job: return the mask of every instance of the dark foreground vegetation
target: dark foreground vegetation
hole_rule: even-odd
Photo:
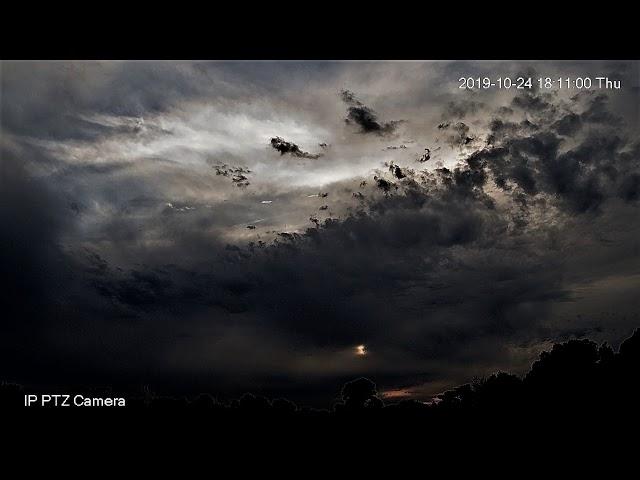
[[[231,402],[221,402],[206,393],[192,398],[176,398],[150,395],[128,396],[126,408],[55,409],[55,410],[105,412],[118,416],[126,413],[196,413],[198,418],[222,422],[260,419],[298,422],[317,419],[333,422],[363,421],[382,424],[389,421],[415,420],[433,426],[486,421],[521,428],[528,422],[548,421],[569,422],[585,422],[590,425],[601,426],[636,419],[640,400],[640,329],[624,342],[616,354],[607,344],[600,346],[589,340],[574,340],[554,345],[551,350],[543,353],[523,378],[507,373],[499,373],[443,393],[433,402],[426,404],[411,399],[387,405],[380,397],[375,382],[365,378],[359,378],[345,384],[341,391],[341,401],[326,410],[299,407],[287,399],[271,399],[248,393]],[[24,395],[32,392],[20,385],[4,383],[1,388],[2,409],[13,407],[23,412],[52,411],[46,408],[24,408]]]

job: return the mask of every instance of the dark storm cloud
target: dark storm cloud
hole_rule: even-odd
[[[71,212],[64,200],[44,182],[34,177],[26,168],[27,162],[13,151],[2,147],[0,165],[0,265],[3,284],[0,294],[2,305],[2,320],[0,324],[0,356],[1,374],[6,378],[14,378],[17,372],[34,374],[41,365],[42,358],[51,360],[47,334],[60,312],[59,303],[63,292],[73,278],[73,260],[61,250],[58,237],[71,226]]]
[[[476,156],[487,163],[488,168],[499,181],[498,185],[504,189],[509,189],[511,184],[517,186],[528,195],[534,196],[540,193],[550,194],[561,201],[562,205],[577,213],[596,209],[609,198],[633,198],[636,194],[635,179],[638,173],[639,144],[614,128],[621,120],[607,110],[603,96],[597,96],[590,101],[585,112],[578,114],[572,111],[558,114],[556,108],[534,94],[527,94],[524,101],[518,101],[519,97],[514,98],[513,105],[528,104],[536,105],[536,111],[544,113],[539,119],[540,125],[535,126],[528,122],[515,124],[494,120],[490,125],[491,148],[479,152]],[[567,150],[562,149],[564,136],[578,133],[584,124],[593,127],[573,146]],[[604,121],[609,123],[600,130],[593,128]]]
[[[348,344],[359,341],[407,344],[400,331],[416,329],[424,333],[422,340],[412,339],[410,350],[420,358],[428,352],[456,356],[466,349],[482,349],[498,338],[524,338],[537,330],[536,319],[545,316],[551,302],[570,298],[570,293],[562,287],[562,256],[544,231],[522,230],[522,215],[533,218],[540,194],[548,195],[558,207],[571,213],[593,211],[614,201],[607,214],[616,216],[614,204],[626,180],[633,199],[637,176],[638,144],[605,131],[587,137],[568,148],[562,148],[563,140],[554,134],[558,110],[548,107],[549,114],[537,126],[521,121],[508,128],[493,121],[492,131],[497,143],[468,155],[463,165],[452,170],[443,168],[429,174],[391,165],[387,177],[379,173],[372,184],[387,194],[368,201],[365,209],[342,221],[328,221],[302,235],[288,235],[284,241],[266,249],[252,260],[260,262],[259,288],[247,290],[250,306],[265,305],[276,323],[313,343],[331,340]],[[498,185],[515,185],[511,206],[498,206],[484,191],[492,180]],[[431,309],[429,322],[416,312]],[[288,289],[272,291],[268,285],[288,285]],[[340,265],[340,275],[333,275],[333,265]],[[520,210],[524,199],[532,210]],[[455,317],[455,328],[450,329],[448,322]]]
[[[519,95],[515,96],[512,102],[513,106],[529,112],[539,112],[556,108],[552,101],[552,95],[549,93],[540,93],[527,91]]]
[[[0,174],[2,202],[0,202],[0,222],[3,226],[2,231],[2,258],[3,278],[13,278],[11,282],[2,289],[3,297],[6,293],[4,304],[27,307],[28,290],[45,292],[47,267],[60,254],[55,241],[64,221],[62,202],[47,190],[45,185],[31,177],[20,160],[14,157],[12,152],[2,150],[1,175]],[[37,243],[31,240],[38,238]]]
[[[480,189],[482,182],[469,182],[465,168],[449,173],[441,172],[423,179],[411,173],[402,178],[395,195],[374,197],[362,211],[342,221],[328,220],[302,234],[283,233],[274,244],[235,246],[219,251],[208,275],[198,268],[188,275],[173,273],[171,281],[156,273],[133,270],[119,278],[102,275],[99,284],[101,294],[142,316],[149,309],[175,308],[186,313],[198,305],[219,308],[231,314],[259,318],[290,341],[310,347],[346,347],[365,342],[373,350],[403,352],[415,361],[463,357],[493,336],[522,334],[544,310],[546,300],[566,298],[553,267],[554,260],[523,249],[521,238],[508,235],[508,221],[486,201]],[[400,371],[411,366],[401,362],[395,366]],[[541,306],[520,311],[522,304]],[[478,340],[478,331],[483,332],[482,341]]]
[[[359,127],[359,133],[368,134],[376,134],[381,136],[392,135],[403,120],[395,120],[387,122],[383,122],[379,120],[376,112],[357,99],[354,93],[348,90],[341,91],[341,99],[348,105],[347,116],[345,123],[350,124],[354,124]]]
[[[591,100],[586,111],[582,113],[581,118],[586,122],[607,124],[611,126],[621,125],[621,119],[611,112],[607,107],[608,98],[604,95],[596,95]]]
[[[445,138],[446,143],[452,147],[462,147],[471,143],[475,139],[470,133],[470,127],[463,122],[457,122],[452,124],[448,122],[439,124],[438,128],[447,132],[448,134]]]
[[[450,118],[461,119],[465,117],[469,114],[474,114],[486,107],[484,103],[471,100],[468,101],[453,101],[448,103],[446,108],[445,113],[446,118]]]
[[[4,131],[36,138],[86,140],[94,140],[104,136],[127,132],[136,134],[136,127],[110,126],[95,122],[86,116],[100,114],[131,118],[141,118],[147,114],[165,111],[182,99],[187,99],[203,93],[203,85],[190,68],[175,68],[167,63],[127,62],[4,62],[3,73],[0,77],[3,96],[12,100],[1,104],[2,127]]]
[[[171,326],[177,315],[193,315],[198,309],[211,308],[227,312],[243,310],[234,303],[235,281],[233,277],[219,279],[214,290],[206,294],[211,285],[205,271],[199,274],[191,262],[195,254],[199,260],[224,250],[224,246],[202,234],[202,215],[187,220],[200,227],[184,231],[185,221],[172,221],[161,211],[154,220],[164,228],[164,239],[179,239],[178,247],[169,251],[144,247],[136,249],[135,244],[144,242],[144,232],[136,225],[135,216],[124,215],[106,226],[109,241],[138,255],[138,266],[130,264],[124,269],[92,250],[73,245],[71,250],[64,248],[65,237],[73,234],[81,217],[74,214],[64,195],[27,168],[31,163],[24,152],[3,147],[0,165],[0,222],[7,227],[0,231],[0,267],[5,281],[0,296],[3,307],[0,341],[1,378],[37,384],[112,382],[115,374],[125,382],[149,368],[163,364],[171,335],[181,335]],[[131,208],[152,207],[158,204],[157,198],[138,198],[131,202]],[[190,267],[186,270],[171,263],[166,254]],[[187,245],[192,254],[188,256],[178,252]],[[185,320],[184,329],[193,328],[194,324]],[[150,229],[156,228],[149,219],[144,225]]]
[[[581,128],[582,124],[581,116],[575,113],[571,113],[564,116],[559,120],[555,122],[552,126],[556,132],[560,135],[567,136],[574,135]]]
[[[316,159],[320,158],[323,154],[312,154],[308,152],[303,151],[295,144],[291,142],[287,141],[280,137],[275,137],[270,140],[270,145],[282,155],[288,154],[297,158]]]

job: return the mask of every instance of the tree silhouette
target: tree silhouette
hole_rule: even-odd
[[[333,412],[305,407],[299,408],[288,399],[280,398],[272,400],[248,392],[229,404],[222,403],[207,393],[197,395],[190,400],[183,397],[158,396],[145,387],[143,394],[128,396],[127,403],[129,410],[149,409],[163,414],[183,410],[202,413],[206,411],[205,417],[220,422],[226,420],[270,418],[280,421],[296,419],[358,418],[368,423],[400,420],[418,425],[442,426],[448,428],[468,426],[477,421],[489,421],[493,426],[503,421],[511,425],[536,427],[531,421],[539,422],[547,419],[564,424],[573,419],[593,424],[612,425],[637,416],[640,402],[640,330],[636,330],[633,335],[622,343],[617,354],[607,343],[600,346],[589,340],[573,340],[553,346],[550,351],[541,353],[523,379],[503,371],[454,388],[439,395],[431,402],[426,403],[411,399],[388,405],[384,404],[373,381],[363,377],[345,383],[340,392],[340,402],[335,405]],[[0,400],[3,408],[24,408],[24,394],[38,393],[20,385],[5,382],[0,384]]]
[[[383,402],[378,396],[376,383],[366,378],[362,377],[349,382],[344,385],[341,392],[342,404],[338,404],[338,410],[342,409],[348,411],[361,411],[365,409],[378,409],[384,406]]]
[[[579,406],[590,407],[590,397],[593,393],[599,361],[599,353],[597,345],[593,342],[588,340],[572,340],[566,343],[554,345],[550,352],[543,352],[524,379],[530,401],[534,403],[533,408],[541,412],[559,413],[569,408],[574,410]]]

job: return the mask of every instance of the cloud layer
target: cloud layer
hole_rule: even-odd
[[[461,68],[483,70],[485,64],[437,63],[236,64],[232,63],[2,63],[2,152],[0,204],[2,277],[12,279],[2,293],[2,378],[23,383],[123,382],[132,385],[155,383],[168,390],[271,391],[322,403],[344,379],[358,375],[373,377],[384,389],[413,388],[430,394],[495,370],[526,371],[535,355],[552,342],[585,335],[614,343],[628,336],[638,323],[640,152],[636,90],[614,93],[487,92],[485,96],[442,86]],[[637,63],[597,65],[629,79],[637,78]],[[576,72],[596,66],[548,64],[537,68]],[[384,121],[358,98],[365,98],[388,118],[404,119]],[[365,345],[367,355],[354,355],[357,345]],[[530,65],[500,66],[525,71]]]

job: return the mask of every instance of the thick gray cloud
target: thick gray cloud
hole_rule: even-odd
[[[490,65],[457,63],[103,63],[2,63],[2,187],[0,191],[3,278],[12,279],[4,294],[2,377],[16,382],[101,382],[156,383],[168,389],[307,391],[326,400],[343,379],[363,374],[377,378],[385,389],[419,385],[427,394],[497,369],[523,370],[547,342],[583,335],[616,343],[637,326],[639,153],[637,111],[628,108],[638,92],[559,93],[457,91],[456,72],[481,73]],[[631,79],[637,63],[617,65],[536,64],[537,71],[616,70]],[[355,91],[388,117],[406,121],[383,120],[350,92]],[[353,355],[355,345],[366,344],[368,356]],[[497,66],[526,72],[531,64]],[[428,147],[431,159],[419,161]]]

